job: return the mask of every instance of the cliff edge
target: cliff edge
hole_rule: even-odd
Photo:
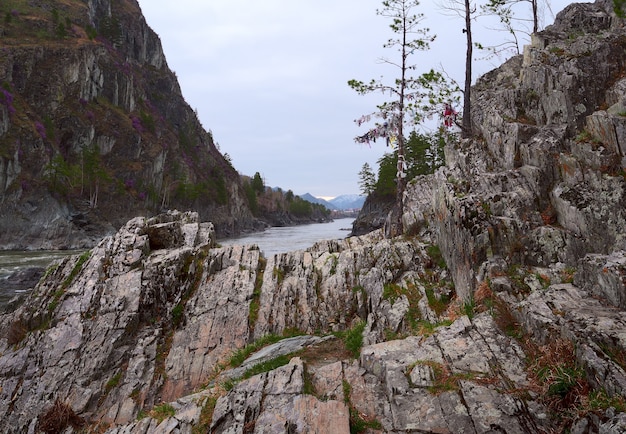
[[[111,235],[128,220],[137,215],[154,215],[171,208],[197,211],[203,221],[212,221],[219,236],[232,235],[261,226],[252,215],[238,173],[217,149],[211,133],[204,130],[194,111],[184,100],[176,76],[168,67],[159,38],[147,25],[136,1],[89,0],[62,2],[14,2],[1,4],[0,41],[3,47],[0,61],[0,248],[5,249],[71,249],[92,248],[103,236]]]
[[[343,240],[320,242],[308,249],[265,257],[256,245],[219,247],[212,224],[202,222],[197,213],[172,211],[150,218],[136,217],[84,255],[66,258],[52,266],[24,302],[0,318],[0,427],[5,432],[181,433],[317,432],[538,433],[626,433],[626,204],[625,149],[626,59],[624,22],[614,16],[608,0],[568,6],[546,30],[536,35],[524,53],[484,76],[473,88],[473,120],[477,138],[447,143],[446,164],[433,175],[418,178],[407,187],[403,217],[406,234],[387,240],[381,230]]]

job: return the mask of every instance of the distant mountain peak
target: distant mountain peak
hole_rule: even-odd
[[[359,209],[362,207],[365,200],[365,196],[354,194],[350,194],[340,195],[329,200],[313,196],[309,193],[307,193],[299,196],[308,202],[321,204],[332,210],[344,210]]]

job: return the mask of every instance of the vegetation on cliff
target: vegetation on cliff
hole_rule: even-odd
[[[429,175],[418,175],[407,184],[402,215],[404,234],[390,239],[380,229],[363,236],[319,242],[307,249],[264,257],[257,245],[217,247],[213,226],[194,213],[167,212],[152,218],[136,217],[83,256],[66,257],[53,266],[22,305],[0,316],[0,367],[0,428],[7,432],[89,429],[110,434],[166,432],[388,432],[622,432],[626,430],[626,233],[626,117],[624,23],[612,14],[611,2],[602,0],[566,7],[552,27],[536,34],[524,57],[515,57],[479,80],[473,90],[472,129],[478,136],[445,144],[446,163]],[[258,201],[273,199],[256,174],[247,187]]]
[[[135,215],[151,215],[166,209],[197,210],[203,219],[212,221],[221,236],[262,227],[264,203],[255,203],[239,173],[219,151],[211,133],[204,130],[196,114],[183,99],[175,74],[168,69],[158,36],[146,25],[136,0],[109,2],[105,0],[54,2],[33,2],[14,0],[0,4],[0,42],[4,48],[0,66],[0,215],[5,216],[0,224],[0,244],[7,248],[36,248],[47,245],[70,248],[88,247]],[[297,201],[286,198],[285,212],[294,214],[288,223],[317,220],[320,216]]]

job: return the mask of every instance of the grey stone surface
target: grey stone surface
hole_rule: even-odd
[[[569,342],[573,359],[587,388],[615,399],[626,399],[625,264],[625,186],[619,106],[626,90],[618,65],[626,63],[622,44],[624,28],[603,1],[568,7],[547,30],[534,36],[532,47],[480,80],[473,90],[473,121],[482,138],[448,143],[444,168],[407,186],[403,219],[408,233],[388,240],[381,229],[359,237],[320,242],[308,249],[263,258],[257,246],[215,247],[213,225],[200,222],[196,213],[169,212],[152,219],[137,217],[82,257],[68,257],[58,262],[17,310],[0,316],[0,425],[4,433],[36,432],[37,422],[57,397],[88,422],[116,434],[189,433],[200,424],[209,432],[347,433],[357,417],[374,425],[369,432],[485,433],[490,432],[533,433],[566,430],[577,433],[624,433],[624,415],[613,408],[577,413],[565,422],[550,407],[551,396],[531,368],[539,351],[559,342]],[[311,362],[306,358],[339,342],[333,336],[364,322],[363,347],[355,360],[342,353]],[[278,336],[296,329],[305,335],[262,348],[239,367],[227,366],[233,352],[271,333]],[[242,380],[241,376],[252,363],[271,359],[288,354],[289,364]],[[151,411],[165,402],[175,413],[159,421]],[[440,268],[433,247],[437,244],[447,265]],[[215,404],[210,422],[202,419],[211,403]],[[436,301],[448,298],[444,311],[436,308]],[[138,421],[140,410],[149,416]]]

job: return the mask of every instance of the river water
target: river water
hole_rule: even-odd
[[[285,227],[273,227],[261,232],[257,232],[238,237],[218,240],[218,243],[224,246],[231,245],[241,245],[254,244],[258,245],[265,257],[270,257],[278,253],[282,253],[297,250],[302,250],[312,246],[315,242],[323,240],[341,239],[347,237],[350,233],[352,228],[353,218],[345,218],[326,223],[318,223]]]
[[[0,251],[0,311],[4,304],[14,296],[24,291],[19,289],[15,289],[13,283],[7,280],[9,276],[18,271],[25,270],[31,268],[38,268],[45,269],[50,265],[53,260],[58,259],[71,254],[82,253],[79,251],[66,251]]]
[[[274,227],[261,232],[257,232],[234,238],[221,239],[217,242],[223,246],[232,245],[242,245],[257,244],[266,258],[278,253],[306,249],[318,241],[344,238],[348,236],[352,227],[353,218],[345,218],[326,223],[319,223],[286,227]],[[47,268],[54,260],[70,254],[82,253],[82,251],[0,251],[0,311],[3,305],[14,296],[24,291],[15,289],[7,279],[14,272],[34,267]]]

